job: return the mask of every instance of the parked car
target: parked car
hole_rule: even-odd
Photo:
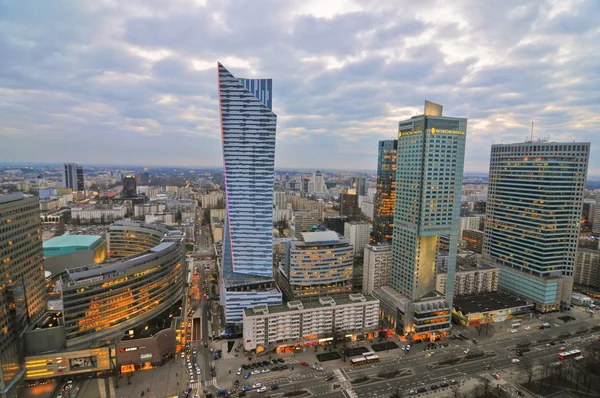
[[[308,362],[303,361],[299,363],[301,364],[299,365],[305,366],[309,366]]]
[[[258,389],[257,392],[259,393],[263,393],[267,391],[267,388],[266,387],[262,387]]]
[[[332,375],[330,375],[324,378],[326,379],[323,380],[327,381],[330,381],[334,379],[334,376]]]
[[[242,370],[241,366],[240,369],[239,367],[236,373],[237,375],[241,375],[242,371]]]

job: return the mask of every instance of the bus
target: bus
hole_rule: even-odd
[[[362,354],[364,358],[366,358],[370,356],[376,355],[375,352],[366,352]]]
[[[581,351],[577,349],[576,349],[574,350],[573,350],[565,352],[558,354],[558,358],[561,360],[570,359],[568,358],[573,358],[577,357],[581,355]]]
[[[372,355],[365,357],[365,358],[368,363],[372,363],[379,362],[380,359],[379,358],[377,355]]]
[[[513,329],[517,328],[521,326],[521,322],[519,321],[520,322],[516,322],[512,323],[511,328]]]
[[[367,363],[367,360],[363,357],[358,357],[356,358],[352,358],[351,361],[351,366],[357,366],[362,365]]]

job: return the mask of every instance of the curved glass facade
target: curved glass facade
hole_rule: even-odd
[[[118,258],[125,253],[132,253],[129,257],[69,270],[66,276],[61,277],[62,287],[64,324],[68,345],[71,346],[95,339],[105,337],[141,323],[181,299],[185,283],[185,248],[183,235],[155,225],[132,222],[123,222],[111,226],[108,236],[109,246],[116,251]],[[145,249],[151,242],[153,247]]]

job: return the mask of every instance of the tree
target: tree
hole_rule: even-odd
[[[460,386],[456,385],[457,386],[452,387],[451,393],[451,397],[454,398],[462,398],[463,396]]]
[[[477,324],[475,328],[477,330],[478,334],[478,336],[481,336],[481,333],[484,331],[485,327],[486,324],[480,323],[481,324]]]

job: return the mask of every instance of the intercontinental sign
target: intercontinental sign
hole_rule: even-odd
[[[465,135],[464,131],[453,130],[441,129],[431,128],[430,130],[429,128],[429,133],[434,134],[442,134],[461,135]],[[424,132],[421,130],[418,130],[414,131],[410,131],[402,132],[402,131],[398,133],[398,137],[399,137],[422,134]]]

